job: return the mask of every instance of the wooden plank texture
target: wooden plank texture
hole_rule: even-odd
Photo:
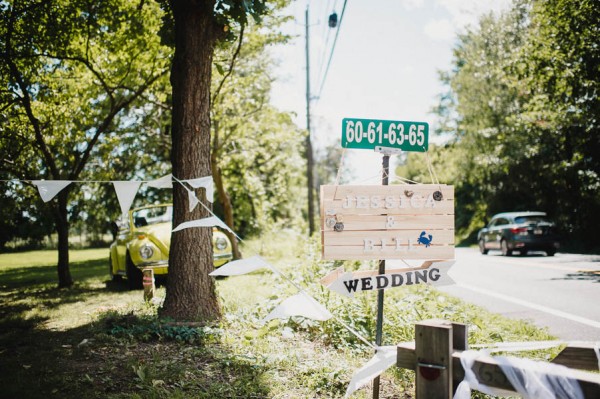
[[[342,223],[345,225],[343,231],[360,231],[383,230],[402,230],[413,229],[422,231],[429,229],[454,229],[454,215],[401,215],[391,214],[389,215],[343,215]],[[322,226],[323,231],[333,231],[333,228]]]
[[[452,354],[452,344],[453,340],[451,323],[437,320],[430,320],[419,323],[415,327],[415,350],[417,363],[416,376],[416,398],[441,399],[451,399],[453,394],[452,389],[452,378],[453,373]]]
[[[368,185],[364,186],[354,185],[321,185],[321,192],[324,198],[331,198],[337,200],[343,200],[348,196],[360,196],[365,195],[366,190],[370,195],[387,196],[400,196],[407,197],[405,191],[425,197],[436,191],[441,191],[444,199],[454,199],[454,187],[442,184],[417,184],[393,185],[382,186],[384,185]]]
[[[552,363],[559,364],[572,368],[583,370],[599,371],[599,361],[594,350],[594,343],[579,343],[577,344],[572,344],[563,349],[552,361]]]
[[[408,246],[404,246],[398,251],[391,245],[382,249],[375,246],[373,251],[365,251],[363,246],[325,246],[323,249],[323,259],[328,260],[360,260],[383,259],[454,259],[454,246],[439,246],[431,245],[428,249],[424,246],[412,246],[410,250]]]
[[[323,199],[323,209],[325,210],[325,214],[344,214],[346,213],[379,215],[380,214],[454,214],[454,201],[450,199],[434,202],[432,207],[427,207],[423,206],[419,208],[410,207],[408,202],[404,207],[395,207],[387,208],[384,206],[379,207],[357,208],[351,208],[351,213],[349,209],[344,207],[344,201],[327,199]]]
[[[454,187],[444,185],[419,185],[368,186],[321,186],[321,223],[323,259],[332,260],[411,259],[454,259]],[[437,202],[434,198],[434,192],[442,192],[443,199]]]
[[[341,232],[327,231],[324,232],[326,242],[332,246],[363,246],[365,238],[377,239],[379,243],[381,239],[393,246],[398,241],[403,245],[408,245],[408,239],[414,245],[419,245],[418,240],[422,231],[420,230],[397,230],[393,231],[369,231],[368,233],[364,231],[345,231]],[[431,244],[444,245],[449,245],[454,244],[454,230],[426,230],[428,240],[428,235],[432,236]]]

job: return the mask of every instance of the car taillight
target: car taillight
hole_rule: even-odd
[[[510,229],[513,234],[526,234],[528,230],[526,227],[520,227],[518,228],[512,228]]]

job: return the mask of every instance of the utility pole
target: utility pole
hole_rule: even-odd
[[[310,103],[311,99],[310,84],[309,37],[309,7],[307,3],[305,15],[306,59],[306,114],[307,134],[305,146],[307,165],[307,177],[308,201],[309,236],[312,236],[315,231],[314,218],[315,220],[314,193],[314,181],[313,168],[314,170],[313,152],[311,138]]]

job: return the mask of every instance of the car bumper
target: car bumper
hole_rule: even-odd
[[[516,239],[508,243],[510,249],[519,250],[523,249],[524,250],[557,250],[560,248],[560,244],[557,240],[551,239],[544,240],[534,239],[535,240],[525,238],[523,239]]]
[[[136,265],[140,270],[147,269],[152,269],[155,275],[164,275],[168,274],[168,263],[167,259],[162,261],[144,262]],[[222,254],[214,254],[214,267],[218,267],[223,265],[233,259],[233,255],[230,253],[226,253]]]
[[[141,264],[135,265],[141,270],[148,269],[152,269],[154,273],[154,275],[166,275],[168,272],[168,262],[167,260],[163,260],[161,261],[145,262],[139,263]]]
[[[234,258],[233,257],[232,253],[224,253],[222,254],[214,254],[214,266],[217,267],[221,266],[230,261]]]

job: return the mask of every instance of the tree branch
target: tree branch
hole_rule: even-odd
[[[36,141],[36,143],[40,149],[54,179],[60,179],[60,174],[54,159],[51,154],[42,134],[40,123],[34,114],[31,103],[31,99],[28,91],[28,87],[23,78],[18,68],[13,60],[12,53],[12,46],[11,44],[13,29],[15,21],[15,13],[13,8],[11,15],[10,22],[7,30],[6,39],[6,56],[7,54],[6,61],[9,67],[10,72],[22,93],[22,103],[25,109],[28,118],[33,128]]]
[[[234,53],[230,63],[229,69],[220,82],[211,100],[211,104],[214,104],[225,82],[233,72],[235,62],[241,50],[242,45],[243,41],[244,29],[245,29],[244,25],[241,25],[240,33],[237,47]]]
[[[90,156],[92,151],[100,136],[107,131],[115,116],[122,110],[131,104],[136,99],[151,85],[162,76],[163,76],[170,71],[166,69],[154,76],[141,86],[127,99],[118,103],[112,107],[108,115],[105,117],[92,138],[88,143],[88,145],[81,157],[76,163],[74,168],[69,177],[70,181],[77,178],[85,166]]]

